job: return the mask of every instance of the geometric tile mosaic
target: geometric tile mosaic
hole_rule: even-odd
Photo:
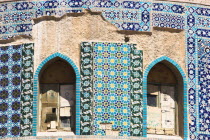
[[[160,1],[161,2],[156,1],[156,2],[152,4],[152,25],[155,27],[162,27],[169,28],[180,29],[184,29],[185,27],[185,16],[184,11],[185,13],[185,8],[184,6],[180,4],[176,4],[168,2],[164,2]]]
[[[88,121],[89,123],[82,122],[91,130],[88,134],[99,135],[106,135],[105,130],[100,127],[101,123],[112,123],[112,129],[118,130],[120,136],[142,136],[142,85],[141,81],[142,75],[142,51],[136,50],[134,44],[119,43],[97,42],[83,42],[81,46],[81,72],[82,76],[81,85],[84,85],[85,81],[87,86],[82,89],[81,96],[86,96],[87,98],[80,99],[90,101],[93,103],[87,103],[83,104],[82,109],[87,108],[92,116],[92,121]],[[131,83],[131,80],[135,82]]]
[[[130,134],[130,93],[131,84],[130,79],[130,52],[131,50],[129,45],[125,44],[109,43],[105,43],[96,42],[92,43],[93,49],[93,100],[94,98],[93,105],[93,135],[106,135],[105,130],[100,129],[100,123],[112,123],[112,129],[116,129],[120,131],[120,136],[129,136]]]
[[[22,115],[22,109],[21,111],[22,105],[23,105],[21,101],[22,91],[22,87],[21,85],[23,81],[22,81],[21,77],[23,73],[23,63],[22,58],[24,57],[23,54],[25,47],[26,43],[22,45],[18,45],[1,47],[0,50],[0,103],[0,138],[9,137],[16,137],[20,136],[21,129],[23,128],[21,124],[22,121],[24,117]],[[31,59],[29,62],[24,65],[26,65],[32,62]],[[30,79],[34,76],[30,73]],[[32,85],[28,85],[29,87]],[[28,90],[25,91],[28,92]],[[31,66],[30,69],[32,68]]]
[[[21,103],[20,105],[21,87],[21,65],[22,65],[21,61],[22,53],[21,46],[7,46],[5,47],[1,47],[0,50],[0,79],[0,95],[1,93],[0,102],[0,133],[1,131],[0,136],[2,138],[6,136],[9,137],[19,136],[20,134],[20,118],[21,116],[20,109]]]

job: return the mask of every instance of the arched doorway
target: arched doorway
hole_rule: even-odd
[[[38,105],[39,105],[38,109],[39,117],[39,123],[38,128],[39,132],[74,132],[75,134],[76,124],[76,75],[73,68],[72,67],[67,61],[59,57],[55,57],[46,63],[42,68],[39,74],[39,96],[38,94],[39,101]]]
[[[148,134],[172,135],[177,135],[182,137],[187,138],[187,106],[186,101],[187,103],[186,82],[186,77],[184,73],[178,64],[169,58],[164,56],[159,58],[151,63],[146,69],[144,73],[143,86],[144,86],[143,93],[144,102],[144,106],[143,114],[147,116],[144,120],[144,124],[143,133],[145,137]]]

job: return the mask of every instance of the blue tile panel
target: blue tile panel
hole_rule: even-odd
[[[81,94],[83,94],[81,100],[83,103],[81,105],[82,115],[89,119],[81,121],[81,126],[85,126],[88,131],[83,133],[98,135],[107,135],[104,129],[100,128],[100,123],[112,123],[112,129],[120,130],[119,136],[142,136],[142,85],[141,81],[142,75],[142,51],[136,50],[135,45],[133,44],[119,43],[97,42],[83,42],[81,46],[81,80],[81,88]],[[81,127],[81,132],[85,130]],[[133,83],[130,83],[132,79]],[[92,122],[88,120],[92,120]],[[92,103],[88,102],[91,101]]]
[[[22,45],[18,45],[2,47],[0,49],[0,138],[9,137],[17,137],[21,136],[22,129],[22,119],[24,119],[24,116],[22,114],[22,107],[23,105],[21,100],[22,100],[23,91],[26,92],[32,92],[32,90],[29,91],[28,89],[23,89],[22,84],[23,86],[24,82],[22,78],[22,75],[27,74],[26,71],[27,71],[25,66],[24,68],[24,65],[30,65],[32,61],[30,60],[25,64],[23,58],[25,58],[25,48],[28,44],[24,44]],[[29,81],[33,79],[33,73],[30,73],[29,77],[28,78]],[[27,85],[30,89],[31,84]],[[28,110],[32,110],[31,106]],[[31,123],[31,120],[29,120],[29,123]],[[28,68],[33,68],[29,66]],[[33,44],[30,44],[31,45],[33,46]]]
[[[8,46],[6,47],[1,47],[0,50],[0,79],[0,108],[0,134],[0,138],[9,137],[16,137],[20,136],[20,120],[21,114],[20,109],[21,103],[20,105],[21,85],[21,61],[22,53],[21,46]]]
[[[96,42],[92,43],[93,47],[93,98],[94,102],[93,111],[93,135],[106,135],[105,130],[100,129],[100,123],[112,123],[112,128],[120,131],[120,136],[129,136],[130,134],[130,75],[130,45],[124,44],[118,43],[120,44],[114,43],[105,43]]]
[[[37,135],[38,127],[38,108],[38,89],[39,81],[38,83],[39,74],[42,68],[45,64],[52,59],[56,58],[57,57],[61,58],[67,61],[72,67],[73,68],[76,75],[76,135],[80,135],[80,72],[78,68],[74,62],[68,57],[58,52],[53,54],[48,57],[43,61],[41,63],[36,70],[34,76],[33,94],[33,118],[32,131],[32,135],[35,136]]]
[[[210,44],[209,31],[208,27],[210,15],[206,12],[210,10],[210,9],[206,7],[200,7],[196,5],[188,5],[186,9],[186,19],[187,17],[186,25],[187,23],[186,32],[186,49],[187,55],[188,79],[188,96],[189,112],[190,116],[189,116],[191,123],[189,123],[189,135],[190,139],[202,140],[205,139],[210,139],[210,129],[209,118],[205,116],[210,113],[209,108],[210,105],[209,100],[209,78],[208,80],[209,74],[209,54]]]
[[[161,2],[156,2],[152,4],[152,25],[155,27],[162,27],[169,28],[180,29],[184,29],[185,27],[185,6],[184,6],[180,4],[171,3],[167,2],[163,2],[159,1]]]

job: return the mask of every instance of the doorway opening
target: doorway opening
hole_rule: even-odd
[[[75,91],[76,85],[76,75],[73,68],[72,67],[68,62],[63,59],[59,57],[57,57],[47,62],[49,63],[45,64],[41,71],[39,75],[39,110],[39,131],[42,132],[74,132],[75,134],[76,124],[76,89]]]
[[[179,136],[183,137],[184,133],[184,120],[183,87],[183,81],[182,76],[175,66],[174,65],[165,60],[160,62],[153,66],[148,75],[147,80],[147,133],[149,134],[164,135]]]

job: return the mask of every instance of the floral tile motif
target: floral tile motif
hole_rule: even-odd
[[[135,45],[132,45],[131,48],[131,64],[130,68],[131,78],[130,80],[131,84],[131,104],[130,108],[131,108],[131,129],[131,136],[142,136],[143,134],[143,127],[142,129],[143,119],[142,112],[143,112],[142,108],[143,104],[143,95],[142,91],[143,91],[142,87],[143,71],[142,73],[143,61],[143,52],[135,48]]]
[[[93,61],[92,48],[91,44],[87,42],[83,42],[82,44],[81,42],[81,61],[80,65],[81,73],[81,122],[80,134],[83,135],[91,135],[92,115],[92,90],[92,74],[93,70],[92,61]]]
[[[32,108],[33,94],[33,64],[34,48],[33,50],[34,45],[32,44],[24,44],[22,47],[22,68],[21,77],[22,81],[21,86],[22,93],[21,94],[21,121],[20,123],[21,127],[21,131],[20,136],[31,136],[32,134],[32,118],[33,118],[32,114],[33,110],[32,112],[33,106]]]
[[[84,131],[83,125],[85,128],[86,126],[85,130],[92,130],[87,132],[88,134],[101,135],[106,135],[106,131],[100,127],[100,123],[112,123],[112,129],[118,130],[120,136],[142,136],[142,85],[141,81],[142,75],[142,51],[136,50],[135,45],[131,44],[122,43],[94,42],[89,43],[84,41],[81,46],[81,83],[82,87],[81,98],[82,103],[81,108],[85,112],[82,112],[81,118],[84,118],[84,116],[88,116],[88,120],[83,120],[81,126],[82,131]],[[90,115],[86,115],[85,111],[86,112],[90,112]],[[132,79],[133,83],[130,83]]]

